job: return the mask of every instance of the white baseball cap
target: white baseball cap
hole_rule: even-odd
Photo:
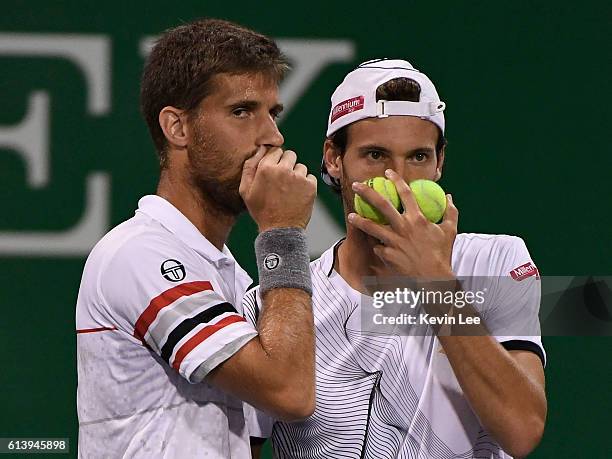
[[[445,129],[445,121],[443,112],[446,105],[440,99],[434,85],[426,75],[416,69],[408,61],[395,59],[377,59],[364,62],[347,75],[331,96],[331,108],[328,120],[327,137],[344,127],[357,121],[368,118],[384,118],[390,116],[414,116],[431,121],[438,126],[443,136]],[[376,100],[376,92],[379,86],[395,78],[408,78],[417,82],[421,89],[418,102]],[[323,160],[321,168],[321,176],[327,185],[339,187],[338,181],[329,175]]]

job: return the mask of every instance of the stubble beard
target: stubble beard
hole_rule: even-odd
[[[230,167],[227,153],[217,150],[214,145],[208,145],[205,139],[197,135],[195,144],[187,149],[189,161],[189,172],[192,183],[205,200],[209,201],[223,213],[236,217],[246,210],[246,206],[239,193],[239,189],[242,175],[242,167],[236,167],[236,172],[232,175],[223,179],[218,179]]]
[[[355,181],[350,179],[345,172],[344,164],[342,164],[342,171],[340,179],[341,189],[341,196],[346,216],[348,213],[355,212],[354,203],[354,193],[352,190],[352,183]]]

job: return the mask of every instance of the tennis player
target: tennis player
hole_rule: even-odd
[[[141,198],[134,217],[112,229],[93,249],[84,268],[76,309],[78,376],[79,457],[88,458],[250,458],[249,435],[245,425],[242,399],[285,420],[303,419],[314,411],[314,339],[309,262],[304,233],[316,194],[316,178],[297,162],[295,152],[281,150],[283,139],[274,120],[283,108],[278,100],[278,83],[288,64],[272,39],[227,21],[208,19],[185,24],[164,33],[154,47],[144,69],[141,88],[141,108],[160,158],[161,172],[156,194]],[[241,315],[241,301],[251,281],[224,244],[238,215],[247,208],[260,229],[255,244],[264,309],[258,329]]]
[[[341,194],[348,234],[310,265],[313,282],[313,303],[316,331],[316,412],[302,422],[286,423],[256,411],[250,419],[254,445],[271,436],[276,458],[337,458],[495,458],[524,457],[536,447],[543,433],[547,408],[544,387],[545,353],[541,342],[538,318],[540,293],[539,274],[521,238],[507,235],[457,234],[458,210],[447,194],[447,210],[440,224],[431,223],[422,215],[406,182],[418,179],[440,180],[446,151],[444,105],[430,79],[404,60],[375,60],[364,63],[348,74],[333,94],[322,167],[322,180]],[[374,303],[368,279],[385,277],[417,280],[423,292],[453,293],[447,314],[440,314],[440,301],[427,305],[420,302],[413,317],[469,316],[471,325],[448,322],[443,325],[374,328],[366,306]],[[390,202],[360,182],[374,176],[386,176],[396,184],[405,212],[397,212]],[[353,202],[355,192],[379,209],[391,224],[380,225],[354,214]],[[244,313],[255,324],[266,309],[256,288],[245,295]],[[462,310],[457,299],[480,277],[486,281],[482,298]],[[458,290],[457,279],[466,280]],[[446,280],[442,285],[432,280]]]

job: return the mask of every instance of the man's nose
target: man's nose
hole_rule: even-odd
[[[269,119],[265,121],[258,144],[270,147],[279,147],[283,145],[284,141],[284,137],[279,130],[277,125],[275,121],[270,117]]]
[[[405,174],[406,170],[405,169],[405,161],[402,159],[393,159],[395,160],[391,161],[390,168],[396,172],[399,176],[405,179],[406,179]]]

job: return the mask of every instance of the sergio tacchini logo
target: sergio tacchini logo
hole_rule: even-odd
[[[269,253],[264,259],[264,265],[267,270],[272,270],[276,269],[279,265],[281,261],[281,259],[279,255],[275,253]]]
[[[161,264],[161,273],[164,278],[172,282],[178,282],[184,279],[186,275],[186,271],[182,263],[174,259],[168,259]]]

